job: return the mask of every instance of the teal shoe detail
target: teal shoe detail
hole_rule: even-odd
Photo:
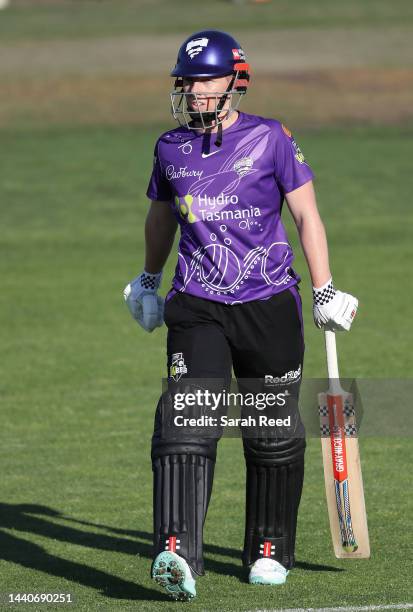
[[[195,581],[192,576],[189,566],[185,560],[176,553],[167,551],[162,551],[155,559],[152,564],[151,575],[154,581],[165,589],[173,599],[181,601],[189,601],[196,596]]]
[[[268,558],[259,558],[251,567],[249,577],[249,583],[252,584],[275,585],[280,585],[285,583],[288,574],[288,570],[275,560]]]

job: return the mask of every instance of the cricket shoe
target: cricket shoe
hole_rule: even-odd
[[[285,583],[288,574],[288,570],[275,560],[263,557],[255,561],[250,570],[249,577],[249,583],[252,584],[275,585],[280,585]]]
[[[165,589],[173,599],[181,601],[188,601],[196,596],[195,581],[192,575],[191,570],[187,562],[180,556],[174,552],[164,551],[157,555],[152,564],[151,575],[155,582]]]

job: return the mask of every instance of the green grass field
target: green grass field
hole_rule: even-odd
[[[6,609],[5,592],[73,592],[76,610],[181,610],[185,605],[172,602],[149,580],[152,531],[152,479],[150,451],[153,417],[165,370],[165,327],[147,335],[131,319],[122,298],[123,287],[143,266],[143,225],[147,207],[145,190],[151,168],[153,144],[160,131],[169,128],[166,96],[164,122],[149,114],[138,121],[82,121],[82,109],[73,107],[71,124],[64,112],[59,124],[60,97],[51,115],[27,114],[21,126],[7,110],[0,128],[0,245],[2,358],[0,365],[1,428],[0,571],[1,609]],[[332,267],[337,286],[358,296],[361,306],[351,333],[338,337],[342,376],[387,379],[412,377],[411,286],[412,111],[397,115],[386,125],[361,121],[358,107],[354,109],[354,128],[350,106],[344,119],[307,129],[305,116],[297,106],[294,116],[301,128],[294,134],[315,172],[319,204],[329,235]],[[412,451],[409,437],[364,436],[360,439],[372,552],[370,561],[337,561],[330,540],[319,439],[308,439],[304,492],[299,516],[296,568],[281,589],[253,587],[246,583],[240,562],[244,525],[244,470],[240,439],[224,439],[220,442],[214,489],[205,529],[206,576],[198,581],[198,597],[189,607],[203,612],[392,604],[413,602],[411,583],[411,487],[407,463]],[[67,2],[36,7],[26,0],[0,13],[0,50],[35,40],[114,36],[135,33],[198,28],[197,16],[212,26],[212,14],[200,5],[198,16],[182,1],[175,3],[125,1],[121,12],[116,2]],[[223,27],[245,29],[296,27],[321,28],[402,24],[411,28],[412,2],[300,2],[236,9],[222,0],[208,3],[221,13]],[[322,335],[312,324],[310,284],[293,226],[287,215],[284,219],[297,254],[295,267],[302,277],[306,341],[305,376],[322,377],[326,374]],[[176,260],[170,257],[161,291],[167,292]],[[388,80],[388,95],[399,96],[395,81]],[[28,107],[24,90],[13,93]],[[389,396],[389,411],[398,411]],[[35,610],[58,609],[39,604]]]
[[[1,463],[3,476],[0,538],[2,591],[73,591],[78,609],[169,609],[172,604],[153,587],[148,577],[151,552],[151,472],[149,448],[153,415],[164,370],[164,328],[148,336],[133,323],[122,301],[121,288],[142,267],[142,227],[147,203],[143,194],[151,162],[150,147],[161,127],[152,130],[104,129],[36,131],[23,134],[3,131],[2,182],[1,307],[3,326]],[[333,559],[324,496],[319,440],[309,440],[304,497],[301,505],[297,551],[298,565],[286,587],[277,590],[253,588],[244,582],[239,558],[243,534],[243,461],[240,440],[221,440],[214,494],[206,526],[206,561],[209,574],[199,582],[199,599],[191,606],[201,610],[227,610],[409,601],[408,554],[407,473],[399,468],[406,460],[409,439],[362,439],[363,465],[373,553],[371,561],[346,562]],[[343,376],[397,377],[412,369],[406,325],[410,302],[398,299],[412,249],[407,224],[408,185],[402,181],[408,170],[408,139],[402,131],[348,131],[304,133],[300,140],[317,174],[321,207],[330,233],[334,274],[341,285],[361,298],[360,314],[351,334],[340,337]],[[323,341],[311,321],[309,286],[307,278],[303,282],[307,344],[306,376],[324,376]],[[393,184],[398,184],[400,197],[389,206]],[[163,288],[167,289],[173,266],[170,261]],[[384,278],[388,279],[386,295],[377,290]],[[301,256],[297,268],[304,273]],[[385,174],[387,187],[379,179]]]

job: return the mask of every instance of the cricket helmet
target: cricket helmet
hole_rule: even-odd
[[[245,63],[245,55],[239,43],[231,36],[225,32],[213,30],[206,30],[195,33],[184,41],[179,50],[178,55],[177,62],[170,76],[181,77],[209,77],[213,78],[232,74],[237,71],[236,65],[241,64],[243,70],[248,72],[248,67]]]
[[[239,43],[232,36],[225,32],[214,30],[204,30],[195,33],[184,41],[179,50],[176,64],[170,75],[176,77],[174,90],[171,95],[172,114],[179,123],[191,129],[212,127],[212,125],[218,125],[238,107],[241,97],[246,93],[249,80],[249,66],[246,61],[244,52]],[[188,110],[187,97],[195,95],[190,92],[185,93],[183,89],[183,78],[215,78],[229,75],[232,77],[226,91],[208,93],[208,97],[215,96],[216,100],[215,110],[205,112]],[[230,101],[230,107],[223,117],[219,116],[228,97]],[[231,102],[237,95],[236,106]]]

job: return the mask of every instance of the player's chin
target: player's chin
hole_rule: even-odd
[[[190,104],[188,105],[188,109],[192,112],[204,112],[208,109],[207,108],[205,104],[198,104],[194,103],[196,104]]]

